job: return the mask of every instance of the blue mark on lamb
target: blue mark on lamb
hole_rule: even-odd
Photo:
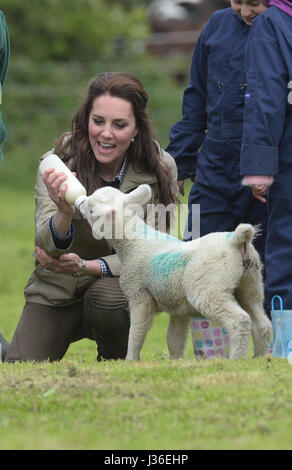
[[[167,284],[170,276],[173,272],[184,268],[188,262],[189,258],[184,251],[174,251],[172,252],[164,252],[152,258],[151,263],[151,282],[153,286],[158,282],[163,281],[164,288]]]
[[[234,236],[234,231],[232,232],[227,233],[226,237],[228,241],[230,239],[233,234]]]

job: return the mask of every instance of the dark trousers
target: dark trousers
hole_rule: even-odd
[[[249,187],[239,186],[238,190],[227,194],[228,186],[226,183],[226,191],[221,192],[215,188],[199,183],[195,183],[193,187],[189,198],[190,202],[189,208],[191,213],[191,204],[200,204],[200,235],[201,237],[212,232],[234,231],[239,223],[249,223],[253,225],[260,225],[261,231],[259,236],[255,239],[255,247],[259,253],[263,263],[265,259],[265,248],[267,228],[267,208],[265,204],[259,201],[254,198]],[[192,224],[191,216],[189,216],[188,225],[189,232],[191,232]]]
[[[291,186],[292,170],[290,162],[286,166],[285,171],[285,175],[283,170],[278,174],[270,188],[268,194],[268,210],[269,212],[266,257],[267,275],[265,287],[266,296],[268,299],[268,303],[271,309],[271,301],[274,295],[278,295],[282,297],[284,310],[292,310],[292,267],[291,263],[292,257],[292,245],[291,241],[292,235],[292,191]],[[288,159],[289,154],[288,152],[285,159]],[[275,305],[278,309],[278,300]]]
[[[232,138],[225,139],[218,136],[212,136],[209,131],[206,136],[198,159],[196,171],[196,179],[189,195],[189,205],[188,230],[192,234],[192,204],[200,204],[200,237],[212,232],[233,231],[239,223],[248,223],[261,226],[261,235],[255,241],[255,245],[264,263],[265,257],[265,247],[267,228],[267,206],[253,197],[250,188],[241,185],[240,166],[241,138]]]
[[[130,320],[127,301],[120,288],[118,278],[100,278],[91,285],[82,300],[71,305],[63,306],[50,306],[28,302],[24,307],[23,312],[6,356],[6,362],[25,361],[29,360],[36,361],[55,361],[63,358],[71,343],[86,338],[96,341],[98,353],[97,360],[108,359],[122,359],[126,358]]]

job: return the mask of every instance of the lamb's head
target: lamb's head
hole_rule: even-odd
[[[151,189],[149,185],[141,185],[129,194],[125,194],[113,187],[104,187],[97,190],[90,196],[84,202],[80,207],[81,212],[91,225],[93,236],[98,239],[103,238],[113,238],[113,226],[115,229],[115,238],[123,238],[124,234],[124,225],[127,220],[135,214],[142,216],[144,212],[142,206],[151,198]]]

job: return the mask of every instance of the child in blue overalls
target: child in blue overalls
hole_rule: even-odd
[[[179,185],[183,193],[183,180],[195,176],[195,182],[191,189],[189,197],[188,235],[186,239],[192,239],[192,204],[200,204],[200,236],[217,231],[233,231],[240,222],[261,224],[262,236],[258,238],[258,249],[263,260],[266,228],[266,205],[253,198],[250,188],[242,186],[239,168],[244,104],[247,83],[245,71],[245,50],[252,22],[256,16],[264,11],[265,7],[261,1],[247,0],[231,0],[231,7],[215,12],[205,26],[197,43],[193,56],[189,83],[183,95],[183,118],[172,126],[170,133],[170,142],[166,150],[175,158],[177,164]]]
[[[292,309],[292,2],[288,0],[269,0],[269,7],[254,23],[247,49],[247,70],[248,86],[246,98],[241,159],[241,174],[245,175],[244,183],[250,185],[256,198],[265,201],[267,188],[269,187],[267,196],[268,222],[266,250],[266,299],[269,304],[273,295],[278,294],[283,298],[285,309]]]

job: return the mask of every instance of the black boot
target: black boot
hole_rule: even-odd
[[[0,332],[0,341],[2,348],[2,361],[4,362],[9,346],[10,345],[1,334]]]

